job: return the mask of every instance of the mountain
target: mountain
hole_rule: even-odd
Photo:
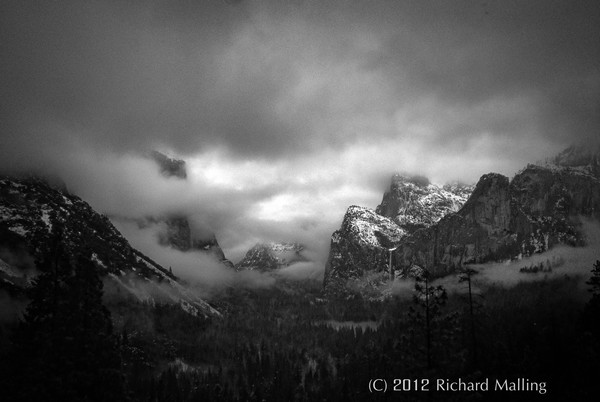
[[[493,173],[482,176],[469,199],[459,211],[443,218],[436,224],[428,228],[419,230],[401,240],[399,248],[393,254],[394,267],[405,272],[414,265],[427,269],[435,275],[443,275],[461,267],[462,263],[479,262],[500,258],[514,244],[516,230],[523,232],[531,232],[531,229],[511,198],[509,181],[507,177]]]
[[[392,177],[390,188],[384,195],[381,203],[376,209],[376,213],[391,219],[404,229],[412,233],[417,229],[430,226],[438,221],[447,214],[458,211],[465,202],[473,190],[473,186],[463,185],[458,183],[450,184],[441,187],[430,183],[427,178],[420,176],[409,176],[397,174]]]
[[[452,212],[428,226],[424,226],[440,215],[439,205],[450,205],[443,203],[417,202],[428,197],[420,195],[423,188],[430,185],[424,180],[408,182],[395,176],[390,189],[377,211],[395,218],[394,224],[406,233],[392,243],[397,249],[393,251],[393,270],[405,275],[416,266],[429,270],[434,276],[442,276],[460,269],[465,264],[498,261],[544,252],[556,244],[583,245],[586,240],[580,230],[581,217],[600,218],[600,153],[598,150],[571,147],[555,157],[538,164],[530,164],[511,179],[493,172],[482,176],[468,199],[457,212]],[[368,244],[369,233],[379,229],[376,223],[382,221],[371,216],[370,221],[377,229],[351,232],[344,228],[355,220],[352,213],[347,213],[341,230],[332,235],[330,255],[326,266],[324,285],[330,288],[333,278],[357,278],[367,272],[389,271],[386,260],[381,257],[389,243],[364,248],[361,244]],[[389,230],[390,221],[385,221]],[[357,207],[350,207],[349,212]]]
[[[581,217],[600,219],[600,177],[598,173],[598,154],[576,158],[571,149],[569,163],[562,163],[562,158],[555,159],[558,163],[548,163],[541,165],[530,164],[511,180],[499,174],[489,174],[482,177],[472,195],[461,210],[444,218],[437,224],[405,238],[394,256],[397,268],[405,271],[415,264],[428,269],[435,275],[441,275],[459,269],[462,264],[504,260],[543,252],[560,243],[576,246],[585,244],[585,238],[581,231]]]
[[[191,228],[189,217],[180,213],[172,213],[162,216],[152,216],[136,220],[139,226],[142,227],[164,223],[159,234],[159,244],[171,247],[177,250],[185,252],[192,251],[198,251],[213,257],[227,267],[233,268],[233,264],[227,259],[214,234],[210,236],[202,238],[195,237]],[[186,162],[182,160],[171,158],[157,151],[153,151],[150,156],[156,163],[162,175],[166,177],[181,180],[187,180]]]
[[[599,147],[578,145],[569,147],[557,155],[542,162],[535,163],[538,165],[548,167],[575,168],[597,177],[600,176],[600,152]]]
[[[473,190],[473,186],[463,185],[458,183],[448,184],[442,187],[433,184],[425,177],[396,174],[391,177],[390,188],[385,192],[381,204],[374,210],[356,206],[350,206],[344,217],[341,228],[332,235],[329,255],[325,269],[324,282],[326,287],[335,282],[339,283],[362,276],[365,272],[389,270],[389,249],[398,245],[401,239],[419,229],[428,227],[437,222],[445,215],[459,210]]]
[[[171,158],[166,155],[162,153],[157,151],[153,151],[150,155],[152,159],[156,162],[159,168],[161,173],[166,177],[174,177],[180,179],[187,179],[186,161],[182,160]]]
[[[326,289],[332,285],[342,285],[348,279],[361,277],[365,272],[376,270],[384,270],[389,260],[389,249],[399,242],[408,232],[390,218],[383,216],[368,208],[357,206],[350,206],[345,215],[340,229],[334,232],[331,238],[330,250],[325,269],[324,282]]]
[[[235,265],[237,271],[245,270],[270,271],[291,265],[292,263],[306,261],[308,260],[302,254],[304,247],[296,243],[261,243],[257,244],[248,251],[243,259]]]
[[[141,228],[158,225],[160,229],[158,233],[158,243],[163,246],[169,247],[183,252],[194,251],[209,255],[229,268],[233,268],[233,263],[227,259],[214,234],[211,236],[200,239],[194,236],[190,224],[189,219],[184,215],[173,213],[165,216],[157,217],[148,216],[142,219],[134,219],[140,229]]]
[[[81,254],[85,249],[92,250],[92,259],[105,279],[105,294],[109,297],[129,299],[152,304],[156,302],[178,304],[192,315],[215,316],[221,315],[214,308],[185,288],[173,274],[131,246],[112,224],[107,217],[96,212],[87,203],[63,189],[49,186],[43,179],[32,177],[22,179],[3,177],[0,181],[0,256],[2,260],[0,271],[3,287],[13,293],[23,289],[27,285],[29,278],[36,274],[34,261],[43,245],[48,242],[53,232],[53,222],[60,220],[64,226],[62,238],[68,253],[74,256]]]

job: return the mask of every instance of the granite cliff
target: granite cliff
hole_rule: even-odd
[[[433,189],[426,179],[420,178],[416,180],[396,175],[375,214],[372,210],[369,217],[370,230],[347,230],[351,226],[358,227],[354,206],[349,208],[341,228],[332,235],[330,254],[326,267],[324,282],[326,289],[337,279],[358,278],[368,272],[390,271],[388,259],[384,258],[387,249],[392,249],[392,270],[398,275],[408,275],[411,269],[416,266],[427,269],[437,277],[460,270],[464,264],[513,259],[545,251],[559,243],[577,246],[586,243],[580,229],[581,217],[600,219],[600,151],[572,147],[556,156],[538,164],[530,164],[511,179],[502,175],[493,173],[483,175],[466,201],[459,205],[469,190],[469,186],[461,186],[462,190],[452,191],[447,199],[434,202],[439,192],[434,196],[426,190]],[[385,227],[385,231],[399,233],[396,237],[386,237],[384,241],[364,248],[371,233],[382,232],[381,227]]]

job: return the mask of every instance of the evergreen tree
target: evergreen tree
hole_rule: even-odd
[[[584,315],[584,320],[586,328],[587,328],[599,338],[600,338],[600,260],[597,260],[594,265],[591,271],[592,275],[590,279],[585,283],[591,286],[589,290],[592,294],[591,298],[585,306]]]
[[[477,275],[478,271],[468,268],[467,267],[459,277],[459,282],[467,282],[468,288],[469,319],[470,323],[471,351],[471,355],[473,367],[478,367],[477,348],[476,328],[475,315],[475,303],[473,297],[472,281],[471,280],[473,275]]]
[[[592,275],[590,279],[586,283],[591,286],[590,292],[592,293],[592,299],[600,299],[600,260],[597,260],[594,265],[591,271]]]
[[[122,377],[120,373],[120,358],[115,338],[112,334],[112,325],[109,312],[102,304],[102,284],[95,265],[91,260],[89,251],[76,258],[76,264],[72,264],[63,235],[62,225],[58,220],[53,223],[54,234],[36,265],[41,272],[29,290],[30,302],[14,337],[14,359],[18,362],[11,385],[11,392],[16,400],[99,401],[125,399]]]
[[[416,324],[423,323],[424,327],[426,342],[425,344],[427,368],[432,369],[432,342],[433,322],[440,314],[441,307],[446,303],[447,297],[447,292],[441,285],[437,286],[431,286],[430,279],[430,274],[428,270],[423,270],[416,276],[415,287],[415,293],[413,296],[414,307],[411,307],[410,314]]]

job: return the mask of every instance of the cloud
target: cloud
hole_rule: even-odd
[[[299,262],[291,265],[287,267],[280,268],[277,272],[277,274],[286,278],[294,280],[300,280],[309,279],[322,281],[323,277],[324,271],[324,266],[321,265],[314,262]]]
[[[29,170],[62,176],[70,189],[105,214],[129,216],[175,212],[189,213],[198,230],[214,231],[229,257],[235,260],[259,240],[308,242],[324,264],[331,232],[337,228],[348,204],[376,207],[394,171],[423,174],[438,183],[459,179],[470,183],[492,170],[510,176],[525,164],[549,156],[573,142],[595,140],[600,127],[600,75],[598,71],[600,11],[592,2],[530,1],[526,2],[348,1],[142,1],[41,2],[8,0],[0,4],[0,114],[0,172]],[[191,178],[185,182],[162,178],[152,163],[139,155],[156,148],[187,160]]]
[[[564,245],[559,245],[543,253],[525,257],[521,260],[498,263],[476,264],[468,266],[478,272],[472,278],[472,285],[475,293],[482,293],[481,290],[489,286],[511,287],[526,282],[544,281],[550,279],[558,279],[568,277],[578,281],[582,301],[587,301],[589,286],[584,283],[590,278],[593,265],[600,257],[600,223],[598,221],[582,219],[582,230],[586,238],[586,245],[582,247],[572,247]],[[449,291],[463,294],[467,292],[467,284],[458,282],[458,275],[453,275],[434,280],[433,285],[442,285]],[[554,262],[561,261],[561,263],[553,266],[551,272],[523,273],[520,269]],[[403,295],[407,295],[407,291],[411,292],[415,287],[407,289],[407,282],[414,285],[414,281],[401,280],[394,283],[391,291]]]
[[[191,283],[207,296],[226,288],[234,286],[252,288],[262,288],[274,286],[278,277],[294,280],[302,280],[307,279],[322,280],[324,267],[320,260],[323,256],[318,253],[323,251],[317,247],[303,251],[303,255],[310,261],[304,262],[298,262],[273,272],[243,271],[238,272],[225,266],[217,260],[212,255],[197,251],[182,252],[173,248],[157,245],[159,233],[163,228],[161,223],[147,225],[142,228],[130,220],[114,220],[115,224],[119,231],[128,238],[132,245],[146,254],[167,269],[171,268],[174,274]]]
[[[273,286],[276,278],[264,273],[251,271],[237,272],[220,263],[214,256],[197,251],[182,252],[173,248],[157,245],[158,233],[161,225],[147,226],[141,230],[134,221],[115,221],[117,229],[128,238],[132,245],[166,268],[171,269],[175,275],[188,282],[206,297],[229,287],[263,288]]]
[[[60,126],[73,132],[61,141],[81,141],[120,152],[164,144],[179,152],[223,145],[239,156],[270,158],[345,144],[367,136],[401,139],[404,134],[393,125],[397,112],[412,115],[425,99],[435,99],[424,112],[434,119],[439,113],[452,112],[457,123],[434,129],[436,141],[455,142],[487,132],[519,139],[524,127],[514,123],[514,116],[539,123],[525,131],[532,135],[540,132],[561,144],[570,135],[592,136],[597,132],[600,79],[595,65],[600,55],[594,40],[599,18],[597,8],[582,2],[567,5],[553,2],[458,4],[377,1],[366,5],[344,2],[312,3],[244,2],[233,7],[219,1],[197,2],[130,2],[120,5],[108,1],[44,3],[8,1],[3,7],[3,109],[7,114],[4,130],[15,146],[30,147],[34,139],[50,145],[56,133],[47,134],[47,126]],[[496,99],[526,101],[530,106],[501,119],[493,112],[476,124],[455,105],[465,110]]]
[[[600,224],[596,221],[583,220],[582,230],[585,235],[587,243],[585,247],[571,247],[564,245],[560,245],[542,254],[535,254],[528,258],[508,264],[494,264],[481,267],[482,277],[476,281],[509,285],[513,285],[519,282],[541,280],[545,278],[559,278],[565,276],[578,276],[585,280],[589,279],[593,265],[600,257],[598,250],[600,250]],[[564,260],[564,264],[553,268],[551,273],[524,274],[519,272],[520,268],[551,261],[555,258]]]
[[[224,286],[231,278],[231,276],[224,266],[215,259],[210,256],[200,252],[191,252],[185,253],[171,248],[158,245],[158,233],[161,227],[155,226],[149,226],[140,230],[135,222],[117,221],[116,225],[120,232],[124,234],[130,241],[134,247],[145,251],[148,256],[156,261],[167,269],[172,268],[175,275],[188,279],[195,279],[202,282]]]

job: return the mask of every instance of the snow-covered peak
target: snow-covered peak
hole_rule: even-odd
[[[388,249],[393,247],[407,232],[399,226],[392,220],[377,213],[371,209],[365,207],[355,206],[350,206],[347,211],[343,221],[341,231],[353,237],[363,244],[375,247]]]
[[[248,251],[243,259],[236,266],[236,270],[255,270],[264,271],[273,270],[290,265],[295,262],[304,261],[308,260],[300,253],[305,249],[302,245],[295,243],[269,242],[271,243],[258,243]]]
[[[413,231],[419,228],[430,226],[438,221],[445,215],[458,211],[466,201],[475,187],[458,183],[448,184],[442,187],[431,183],[426,177],[415,176],[411,177],[396,173],[392,178],[390,188],[384,195],[382,202],[376,209],[377,213],[389,218],[408,231]]]

